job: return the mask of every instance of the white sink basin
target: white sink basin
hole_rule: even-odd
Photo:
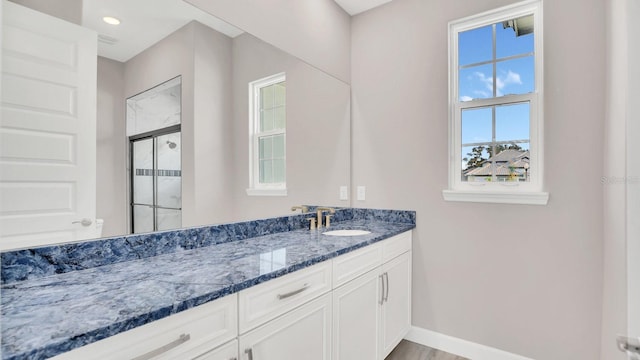
[[[371,232],[366,230],[350,229],[345,229],[343,230],[335,230],[329,231],[322,233],[323,235],[336,236],[358,236],[370,234]]]

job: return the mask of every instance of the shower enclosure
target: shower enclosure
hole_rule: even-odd
[[[139,233],[180,228],[182,223],[181,214],[182,197],[181,142],[180,122],[181,112],[181,82],[179,76],[133,97],[127,99],[127,126],[130,144],[130,199],[131,229],[132,233]]]
[[[181,149],[180,142],[181,134],[178,128],[172,128],[139,137],[131,138],[132,188],[131,220],[133,233],[138,233],[177,228],[181,227]]]

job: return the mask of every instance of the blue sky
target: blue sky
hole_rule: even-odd
[[[493,63],[477,64],[492,60],[493,54],[492,25],[464,32],[459,34],[459,65],[465,67],[459,70],[459,97],[463,102],[473,99],[493,97],[494,89]],[[503,29],[502,24],[498,23],[496,27],[496,87],[495,92],[497,96],[528,93],[534,91],[534,60],[532,56],[499,61],[504,58],[534,52],[534,40],[533,33],[516,37],[512,28]],[[525,103],[496,107],[496,141],[529,139],[529,105]],[[464,111],[462,117],[462,143],[490,142],[492,138],[492,108],[478,108]],[[463,148],[462,155],[464,158],[471,148]],[[528,148],[528,144],[518,144],[524,148]]]

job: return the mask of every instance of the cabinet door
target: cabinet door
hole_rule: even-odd
[[[378,267],[334,290],[333,295],[333,360],[374,359],[379,359],[379,350],[378,342],[380,327],[380,308],[382,299],[380,267]]]
[[[331,356],[331,336],[332,302],[331,293],[325,295],[283,315],[245,334],[240,336],[240,354],[242,360],[297,360],[301,359],[310,360],[329,360]]]
[[[384,359],[402,339],[407,333],[411,325],[411,252],[409,251],[382,265],[382,272],[384,283],[383,289],[384,293],[384,302],[382,306],[382,337],[381,341],[382,349],[382,356],[378,359]]]
[[[230,342],[198,357],[193,360],[238,360],[238,340],[234,340]]]

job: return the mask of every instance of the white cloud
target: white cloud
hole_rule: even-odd
[[[460,101],[465,102],[465,101],[469,101],[473,100],[473,98],[469,96],[464,95],[460,97]]]
[[[507,86],[513,84],[519,85],[523,83],[519,74],[510,70],[503,76],[499,76],[496,80],[496,84],[497,88],[496,90],[497,96],[502,96],[503,94],[502,90]],[[485,84],[486,89],[492,94],[493,92],[493,77],[487,77],[484,73],[480,72],[475,72],[474,74],[478,80]],[[480,91],[476,91],[476,93],[489,95],[488,93]]]

